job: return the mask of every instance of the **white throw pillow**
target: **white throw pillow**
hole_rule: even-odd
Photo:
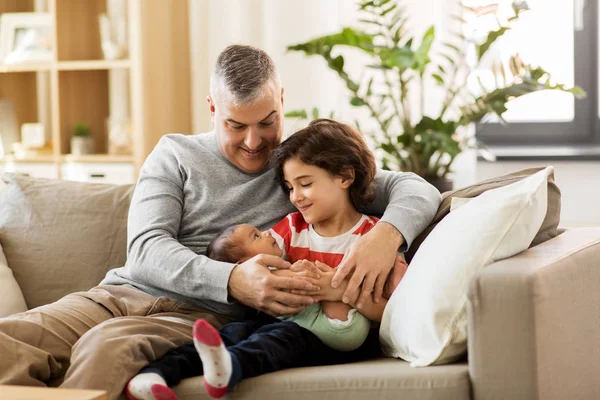
[[[454,361],[466,352],[467,342],[467,326],[466,303],[469,282],[476,271],[495,261],[514,255],[528,248],[540,228],[545,216],[547,207],[547,176],[553,172],[552,166],[518,182],[486,192],[457,208],[443,219],[425,240],[416,253],[404,277],[389,300],[383,315],[380,331],[381,344],[385,354],[411,362],[411,366],[423,366]]]
[[[0,318],[22,312],[27,311],[27,307],[20,287],[16,281],[10,268],[8,267],[6,258],[0,245],[0,292],[2,295],[3,300],[0,304]]]

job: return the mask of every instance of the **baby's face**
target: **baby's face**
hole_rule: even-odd
[[[281,257],[283,253],[276,241],[268,230],[263,232],[262,232],[255,227],[249,224],[240,224],[235,230],[230,238],[230,239],[243,248],[246,255],[243,260],[239,260],[242,262],[259,254],[267,254]]]

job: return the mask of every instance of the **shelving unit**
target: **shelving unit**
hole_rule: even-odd
[[[125,181],[134,181],[145,159],[162,135],[171,132],[191,132],[191,119],[188,22],[187,2],[155,0],[0,0],[0,14],[11,12],[49,12],[53,17],[53,58],[50,62],[8,65],[0,64],[0,98],[6,97],[13,103],[19,128],[23,123],[38,122],[44,125],[49,146],[47,154],[42,152],[20,159],[6,155],[2,164],[5,170],[18,170],[34,164],[32,175],[45,168],[43,176],[69,179],[68,167],[102,169],[102,165],[114,175],[115,168],[122,166],[128,177]],[[124,59],[104,61],[100,40],[99,15],[116,8],[126,16],[128,31],[128,56]],[[125,115],[132,127],[132,154],[109,154],[107,120],[116,116],[122,120]],[[90,128],[94,142],[94,154],[78,156],[71,154],[71,138],[74,127],[79,122],[85,122]],[[93,173],[97,178],[102,173]]]

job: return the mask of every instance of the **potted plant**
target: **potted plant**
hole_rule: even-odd
[[[82,155],[89,154],[93,153],[93,141],[90,130],[87,124],[82,122],[75,124],[73,136],[71,138],[71,153],[75,155]]]
[[[303,52],[306,56],[318,56],[324,59],[330,69],[336,72],[348,89],[350,105],[366,109],[378,128],[374,130],[361,129],[356,120],[357,127],[373,144],[379,161],[384,169],[396,169],[415,172],[443,190],[448,189],[447,176],[457,155],[463,150],[483,146],[474,138],[474,124],[489,114],[496,114],[501,120],[508,101],[526,94],[546,89],[570,92],[578,98],[585,96],[582,89],[553,82],[549,73],[543,69],[525,63],[518,54],[511,56],[507,66],[496,59],[489,70],[494,71],[494,88],[481,80],[482,62],[491,63],[485,56],[493,44],[528,7],[525,1],[512,2],[513,15],[479,42],[460,33],[456,34],[455,41],[442,43],[443,51],[433,57],[430,50],[436,38],[434,27],[430,27],[418,42],[414,37],[407,37],[405,10],[392,0],[363,0],[358,3],[365,30],[345,26],[340,32],[315,38],[307,42],[289,46],[286,50]],[[335,52],[341,45],[359,49],[369,57],[370,63],[366,65],[361,79],[356,80],[344,70],[345,58]],[[436,115],[424,115],[424,103],[428,96],[426,82],[435,82],[444,94]],[[465,8],[466,12],[479,14],[495,12],[493,7]],[[304,109],[286,113],[287,117],[309,117]],[[319,111],[313,108],[312,116],[317,118]],[[474,80],[478,87],[473,91]]]

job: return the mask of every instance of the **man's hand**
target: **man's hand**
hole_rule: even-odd
[[[290,293],[291,290],[319,291],[319,287],[309,282],[304,278],[286,277],[280,277],[272,274],[268,267],[274,267],[280,269],[288,269],[291,265],[279,257],[271,255],[260,254],[236,266],[231,273],[228,286],[229,295],[241,303],[274,316],[294,314],[300,311],[306,306],[315,303],[311,297]]]
[[[398,230],[390,224],[383,222],[379,222],[366,234],[357,240],[350,252],[338,266],[331,287],[336,288],[346,277],[352,274],[342,299],[344,303],[355,303],[360,310],[368,295],[369,297],[374,290],[374,300],[377,304],[381,298],[384,286],[388,275],[395,262],[396,253],[404,239]],[[362,290],[358,289],[362,284]]]

